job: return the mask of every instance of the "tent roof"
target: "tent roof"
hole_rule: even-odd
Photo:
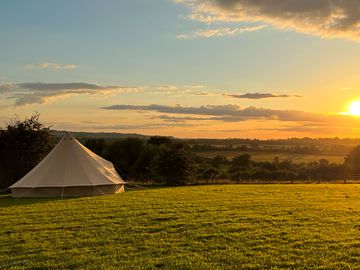
[[[54,148],[40,163],[21,179],[9,188],[13,188],[57,187],[88,186],[122,184],[126,183],[117,173],[112,163],[102,158],[91,151],[84,146],[72,136],[68,133],[66,133]]]

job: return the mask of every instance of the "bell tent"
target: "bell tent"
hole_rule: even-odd
[[[68,133],[66,133],[54,148],[40,163],[21,179],[10,187],[13,197],[63,197],[86,196],[108,194],[123,192],[125,182],[117,173],[112,163],[100,157],[88,149]]]

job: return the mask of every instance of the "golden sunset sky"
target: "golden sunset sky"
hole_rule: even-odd
[[[224,138],[232,137],[245,138],[328,137],[360,137],[360,59],[360,2],[353,0],[344,1],[330,0],[307,1],[279,0],[154,0],[120,0],[35,1],[6,0],[0,2],[0,120],[2,124],[14,117],[23,118],[36,111],[40,113],[40,120],[58,130],[133,133],[167,135],[179,137]]]

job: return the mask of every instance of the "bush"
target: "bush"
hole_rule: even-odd
[[[122,177],[127,179],[131,178],[132,179],[136,178],[141,177],[148,172],[148,167],[151,161],[153,154],[151,151],[151,148],[146,145],[145,142],[140,139],[136,138],[127,138],[119,141],[115,141],[107,146],[104,150],[104,158],[112,162],[119,173]]]
[[[347,169],[348,170],[350,175],[355,174],[360,174],[360,146],[357,146],[351,151],[345,159],[345,163],[344,164]]]
[[[0,188],[6,188],[13,184],[27,174],[32,169],[48,154],[52,147],[49,128],[39,122],[39,114],[35,114],[30,117],[22,121],[14,121],[8,124],[5,129],[0,130]]]
[[[85,142],[84,146],[88,148],[93,152],[98,155],[101,156],[103,155],[103,152],[106,146],[105,140],[103,139],[89,139]]]
[[[154,176],[158,181],[163,182],[168,185],[182,185],[192,180],[195,172],[194,157],[188,145],[181,143],[173,142],[164,144],[158,147],[157,152],[152,164],[153,172]]]

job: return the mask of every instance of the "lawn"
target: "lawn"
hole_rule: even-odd
[[[95,197],[64,199],[13,199],[7,196],[0,197],[0,269],[72,269],[77,268],[88,269],[245,269],[284,268],[309,269],[313,268],[336,269],[352,269],[360,266],[360,185],[315,184],[313,185],[222,185],[148,189],[140,189],[120,194]]]

